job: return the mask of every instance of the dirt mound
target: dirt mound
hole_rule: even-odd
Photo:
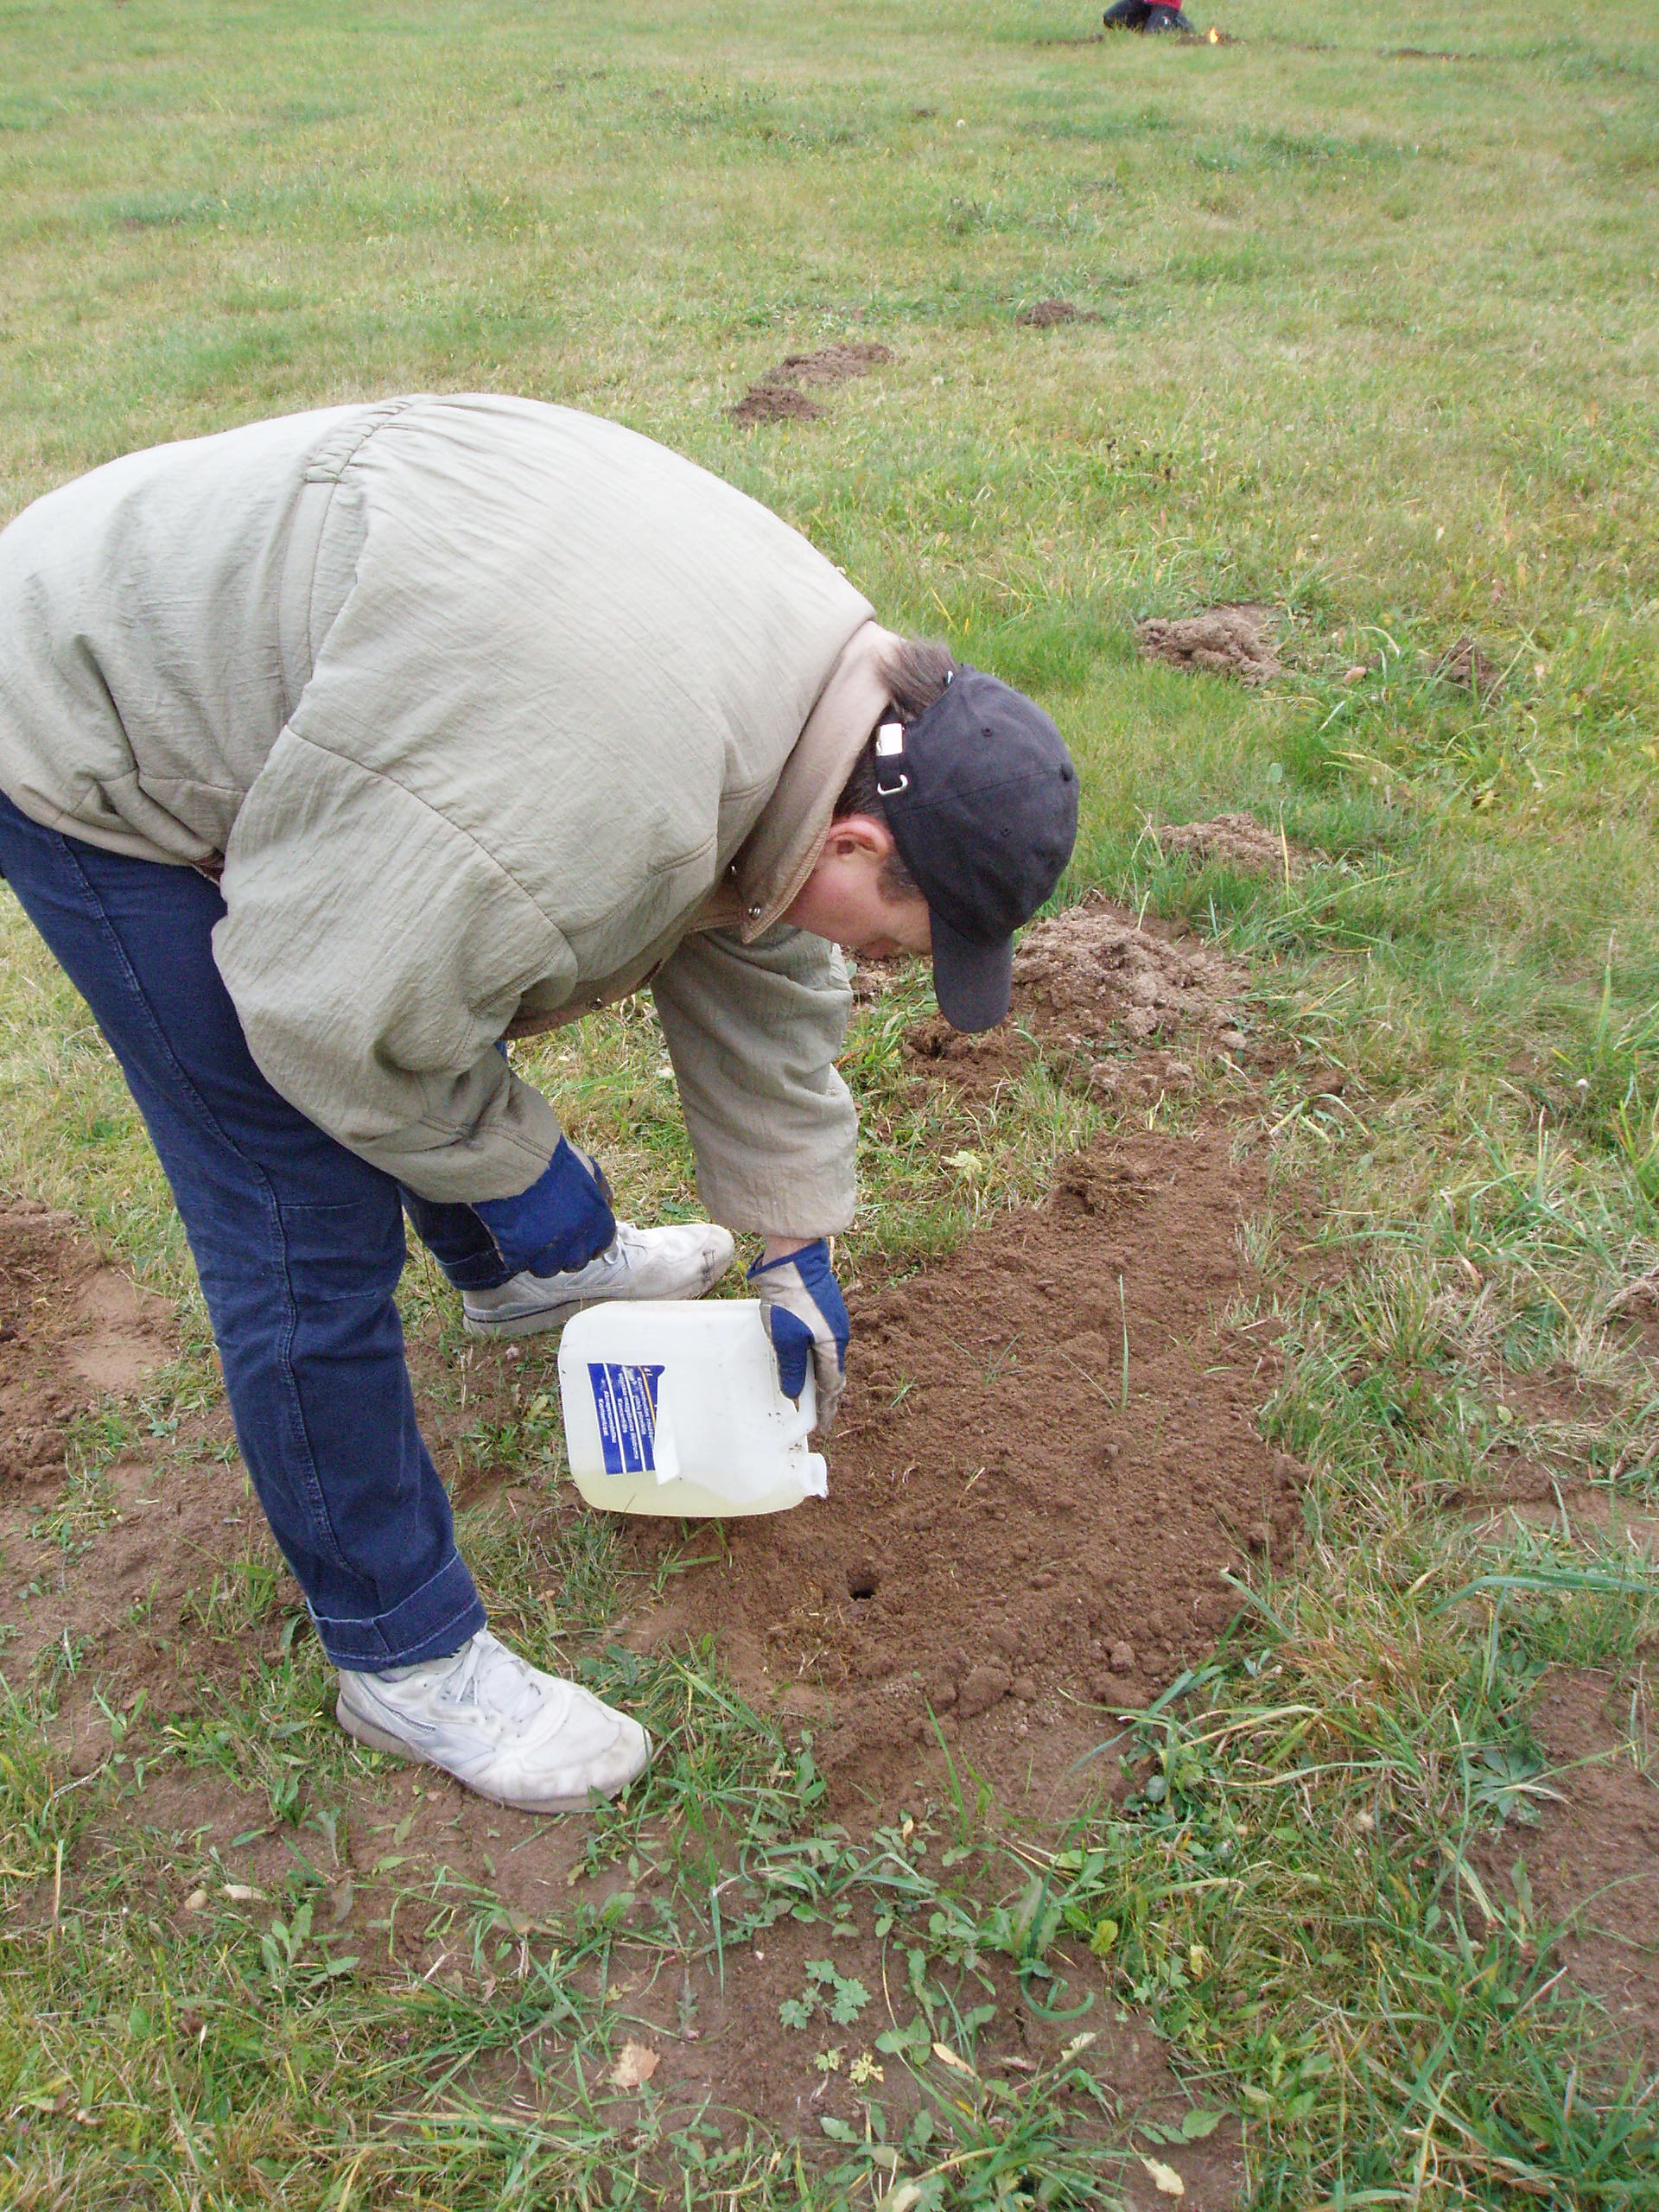
[[[895,358],[892,348],[876,341],[855,341],[834,344],[806,355],[787,355],[777,369],[769,372],[769,378],[794,379],[798,383],[813,385],[836,385],[868,372],[871,368],[891,362]]]
[[[1234,813],[1203,822],[1156,825],[1152,832],[1162,851],[1188,855],[1201,862],[1219,861],[1241,872],[1300,873],[1309,863],[1307,855],[1282,837],[1282,833],[1262,825],[1246,814]]]
[[[1273,635],[1277,619],[1274,609],[1257,602],[1217,607],[1189,617],[1175,619],[1153,618],[1136,625],[1137,644],[1142,655],[1179,667],[1232,676],[1249,685],[1259,685],[1281,672],[1281,664],[1274,648]]]
[[[1077,321],[1099,323],[1103,319],[1097,312],[1079,308],[1071,302],[1061,298],[1047,298],[1038,302],[1017,315],[1016,321],[1022,325],[1042,328]]]
[[[1501,687],[1502,677],[1497,666],[1475,639],[1465,636],[1456,642],[1434,664],[1433,673],[1444,681],[1471,691],[1479,702],[1490,697]]]
[[[776,421],[817,419],[824,412],[804,387],[833,387],[894,359],[892,348],[874,340],[836,343],[809,354],[791,354],[765,373],[728,411],[731,420],[746,424]]]
[[[91,1242],[72,1235],[69,1217],[24,1199],[0,1206],[0,1483],[54,1479],[64,1471],[67,1425],[95,1405],[101,1395],[129,1393],[173,1357],[171,1318],[163,1301],[138,1289],[125,1275],[105,1264]]]
[[[1014,962],[1014,1000],[1012,1018],[995,1030],[972,1036],[955,1031],[939,1017],[916,1026],[906,1035],[905,1050],[921,1071],[937,1065],[966,1090],[987,1090],[1013,1076],[1040,1048],[1058,1068],[1106,1093],[1118,1090],[1141,1073],[1155,1081],[1181,1083],[1192,1075],[1186,1062],[1165,1060],[1154,1073],[1144,1055],[1154,1045],[1240,1051],[1246,1041],[1234,1009],[1245,985],[1245,971],[1194,938],[1139,924],[1127,910],[1097,898],[1032,925],[1020,943]]]
[[[1080,1043],[1106,1039],[1105,1023],[1120,1027],[1133,1039],[1194,1030],[1218,1033],[1232,1028],[1234,1004],[1244,987],[1245,970],[1192,937],[1165,936],[1135,923],[1125,911],[1103,901],[1091,901],[1033,925],[1020,942],[1013,967],[1020,1009],[1045,1029]]]
[[[803,391],[791,385],[760,383],[751,387],[742,399],[728,410],[732,420],[745,425],[788,420],[817,420],[825,410]]]
[[[929,1709],[972,1769],[1035,1812],[1060,1809],[1103,1778],[1091,1751],[1116,1733],[1116,1710],[1139,1704],[1211,1645],[1236,1603],[1221,1579],[1248,1547],[1289,1540],[1298,1471],[1256,1435],[1253,1409],[1272,1386],[1272,1354],[1259,1335],[1230,1327],[1224,1309],[1243,1284],[1235,1232],[1262,1192],[1258,1169],[1233,1160],[1230,1132],[1214,1128],[1187,1141],[1138,1135],[1070,1164],[1048,1205],[1001,1217],[943,1262],[887,1287],[851,1287],[855,1360],[830,1455],[830,1499],[765,1522],[724,1523],[720,1558],[677,1579],[672,1596],[632,1630],[644,1643],[713,1632],[746,1689],[830,1726],[822,1761],[842,1799],[906,1781],[936,1741]],[[649,1559],[665,1539],[643,1524],[632,1539]]]

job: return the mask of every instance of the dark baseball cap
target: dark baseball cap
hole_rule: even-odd
[[[877,787],[899,853],[930,906],[934,986],[941,1012],[957,1029],[976,1033],[1000,1023],[1010,1008],[1013,932],[1048,899],[1072,853],[1077,828],[1079,790],[1076,768],[1055,724],[1030,698],[984,671],[959,667],[940,696],[907,724],[893,720],[879,726],[875,741]]]

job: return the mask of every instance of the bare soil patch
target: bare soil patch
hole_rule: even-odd
[[[1205,821],[1154,826],[1152,833],[1162,851],[1187,855],[1201,862],[1219,861],[1242,873],[1300,874],[1310,865],[1313,856],[1285,838],[1281,830],[1272,830],[1243,813],[1233,813]]]
[[[1300,1471],[1261,1441],[1254,1414],[1276,1379],[1273,1346],[1228,1311],[1246,1281],[1235,1230],[1260,1198],[1262,1170],[1217,1126],[1182,1139],[1137,1131],[1067,1165],[1048,1204],[992,1220],[951,1257],[896,1279],[854,1282],[855,1376],[831,1451],[831,1500],[764,1522],[706,1526],[662,1601],[605,1632],[645,1649],[709,1634],[741,1688],[785,1719],[814,1728],[831,1811],[859,1827],[878,1806],[948,1792],[947,1752],[969,1798],[982,1777],[1006,1805],[1042,1819],[1123,1783],[1112,1752],[1122,1719],[1210,1647],[1236,1603],[1221,1578],[1253,1552],[1290,1544]],[[142,1823],[170,1839],[161,1909],[183,1927],[202,1912],[245,1911],[263,1926],[296,1859],[321,1847],[274,1814],[256,1774],[214,1763],[211,1719],[257,1657],[275,1660],[291,1630],[298,1595],[279,1571],[247,1629],[212,1627],[222,1582],[229,1620],[243,1618],[251,1576],[272,1574],[274,1550],[233,1452],[224,1408],[117,1459],[91,1540],[63,1550],[30,1530],[62,1470],[62,1422],[98,1398],[71,1357],[101,1330],[137,1330],[168,1357],[173,1341],[106,1283],[99,1255],[60,1217],[6,1214],[8,1317],[0,1373],[46,1407],[56,1454],[0,1498],[13,1679],[66,1635],[86,1656],[60,1692],[54,1749],[73,1772],[88,1772],[111,1748],[92,1686],[156,1731],[175,1715],[194,1726],[99,1826]],[[1103,1062],[1164,1082],[1166,1047],[1224,1036],[1243,973],[1200,945],[1096,901],[1030,931],[1020,955],[1019,1027],[1087,1082]],[[845,2034],[846,2066],[822,2073],[777,2016],[826,1933],[788,1923],[725,1955],[724,1979],[696,1967],[689,2034],[683,1988],[640,1983],[623,1996],[661,2063],[651,2088],[678,2112],[704,2099],[817,2134],[823,2113],[862,2127]],[[447,1869],[535,1917],[558,1912],[580,1858],[582,1823],[527,1823],[421,1770],[391,1770],[347,1784],[330,1905],[343,1931],[374,1929],[391,1891],[380,1865]],[[447,1472],[480,1421],[508,1420],[533,1357],[469,1360],[459,1402],[441,1345],[417,1336],[410,1347],[428,1436]],[[1094,1991],[1092,2069],[1129,2107],[1177,2117],[1182,2098],[1145,2023],[1120,2018],[1096,1964],[1070,1961],[1074,1996]],[[1006,1974],[996,2051],[1014,2087],[1071,2031],[1039,2020]],[[1237,2201],[1237,2139],[1224,2128],[1206,2143],[1166,2152],[1198,2208]],[[519,1478],[527,1540],[552,1552],[577,1506],[568,1487]],[[398,1960],[443,1981],[474,1969],[445,1953],[442,1926],[411,1915]],[[916,1077],[972,1088],[1007,1071],[918,1051]],[[679,1534],[638,1522],[622,1537],[643,1577]],[[880,1991],[880,1951],[868,1929],[836,1961]],[[914,2093],[891,2060],[879,2095],[892,2120]],[[460,1497],[508,1494],[469,1460]],[[1130,2164],[1127,2201],[1160,2202]]]
[[[1598,1670],[1556,1667],[1546,1675],[1532,1713],[1533,1732],[1553,1764],[1547,1780],[1563,1802],[1542,1803],[1541,1825],[1533,1830],[1510,1829],[1488,1848],[1489,1869],[1503,1887],[1512,1888],[1508,1870],[1517,1859],[1525,1868],[1532,1898],[1531,1920],[1540,1936],[1559,1929],[1554,1953],[1580,1986],[1605,2006],[1611,2037],[1650,2068],[1659,2058],[1659,1781],[1639,1765],[1630,1737],[1630,1686]]]
[[[1265,604],[1249,602],[1214,607],[1183,619],[1150,618],[1136,626],[1137,644],[1143,657],[1160,660],[1180,668],[1230,676],[1249,686],[1262,684],[1281,672],[1281,664],[1273,646],[1277,613]]]
[[[1099,323],[1103,319],[1098,311],[1079,308],[1072,302],[1062,298],[1053,297],[1041,300],[1016,315],[1016,321],[1022,325],[1039,328],[1048,328],[1068,323],[1083,322]]]
[[[875,341],[849,341],[834,344],[808,354],[791,354],[765,373],[728,411],[731,420],[745,424],[788,420],[817,420],[825,410],[810,396],[809,388],[821,389],[837,385],[894,359],[892,348]]]
[[[641,2106],[632,2076],[643,2073],[664,2125],[681,2125],[699,2113],[740,2128],[751,2114],[798,2139],[809,2165],[836,2154],[822,2142],[821,2120],[840,2120],[863,2139],[868,2106],[880,2106],[889,2140],[899,2137],[925,2099],[902,2059],[876,2056],[874,2037],[890,2025],[907,2023],[917,2009],[867,1925],[839,1929],[781,1917],[748,1945],[704,1959],[684,1976],[626,1977],[617,1984],[620,2029],[633,2049],[629,2064],[587,2073],[584,2086],[614,2127],[625,2128]],[[1164,2046],[1141,2017],[1116,2015],[1101,1969],[1082,1949],[1063,1947],[1052,1956],[1073,2004],[1093,1999],[1086,2019],[1095,2036],[1083,2063],[1108,2099],[1173,2131],[1190,2104],[1169,2068]],[[1029,2003],[1006,1961],[987,1960],[997,2019],[978,2056],[982,2075],[999,2084],[1005,2106],[1038,2069],[1053,2066],[1078,2026],[1046,2021]],[[1182,2176],[1189,2212],[1227,2212],[1238,2202],[1244,2171],[1237,2127],[1230,2121],[1206,2140],[1160,2148],[1159,2157]],[[783,2027],[779,2007],[812,1986],[808,1962],[829,1954],[842,1977],[859,1980],[873,2000],[860,2019],[843,2026],[816,2018],[804,2031]],[[558,2079],[569,2065],[556,2039],[537,2054],[526,2044],[517,2085],[535,2094],[532,2055]],[[1075,2093],[1066,2100],[1077,2140],[1099,2140],[1104,2132],[1100,2111]],[[1159,2197],[1134,2155],[1122,2174],[1127,2204],[1149,2208]],[[987,1997],[982,1984],[966,1977],[952,1994],[963,2008]],[[861,2057],[880,2073],[857,2081],[853,2068]],[[976,2093],[964,2076],[950,2085],[965,2098]]]
[[[852,1289],[856,1364],[830,1452],[830,1500],[766,1522],[723,1524],[719,1558],[678,1580],[669,1599],[632,1628],[641,1643],[714,1632],[750,1693],[829,1726],[821,1759],[837,1799],[890,1794],[939,1759],[938,1734],[1004,1796],[1036,1814],[1058,1814],[1116,1773],[1098,1751],[1117,1734],[1116,1712],[1142,1704],[1185,1662],[1207,1651],[1236,1604],[1221,1578],[1251,1549],[1290,1541],[1300,1472],[1256,1434],[1253,1413],[1274,1385],[1273,1347],[1230,1320],[1227,1306],[1245,1284],[1234,1232],[1260,1194],[1260,1170],[1234,1157],[1230,1132],[1211,1129],[1183,1141],[1136,1134],[1069,1166],[1051,1203],[997,1220],[947,1260],[899,1281]],[[664,1539],[643,1525],[634,1539],[645,1561]]]
[[[130,1392],[174,1357],[172,1318],[166,1304],[104,1261],[91,1240],[75,1234],[71,1218],[25,1199],[0,1205],[0,1484],[38,1484],[62,1473],[67,1424],[94,1408],[102,1394]]]
[[[1262,1442],[1254,1419],[1275,1380],[1273,1344],[1229,1311],[1248,1284],[1236,1232],[1262,1196],[1262,1173],[1224,1119],[1185,1137],[1136,1130],[1063,1166],[1048,1203],[992,1219],[953,1255],[897,1280],[849,1285],[855,1353],[849,1393],[830,1446],[830,1499],[763,1522],[730,1522],[711,1531],[720,1548],[628,1630],[641,1646],[711,1633],[750,1694],[816,1723],[835,1802],[884,1801],[950,1754],[1027,1810],[1052,1815],[1116,1777],[1102,1749],[1118,1735],[1117,1713],[1140,1705],[1209,1648],[1236,1606],[1223,1576],[1252,1551],[1292,1541],[1301,1471]],[[1179,931],[1140,927],[1127,911],[1096,899],[1032,926],[1016,954],[1014,1019],[979,1039],[924,1021],[906,1039],[916,1078],[984,1096],[1041,1052],[1061,1075],[1103,1091],[1181,1084],[1193,1071],[1172,1051],[1238,1050],[1243,968]],[[643,1569],[657,1559],[666,1536],[643,1522],[629,1534]]]

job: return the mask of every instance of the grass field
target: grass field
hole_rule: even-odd
[[[810,2205],[1150,2205],[1177,2144],[1236,2143],[1250,2204],[1659,2204],[1659,1971],[1630,1895],[1651,1896],[1659,1814],[1590,1915],[1647,1993],[1645,2023],[1571,1969],[1518,1862],[1578,1781],[1535,1718],[1547,1686],[1591,1683],[1611,1732],[1582,1755],[1654,1797],[1659,1590],[1627,1523],[1659,1511],[1659,1338],[1630,1291],[1659,1253],[1659,22],[1645,3],[1225,0],[1223,44],[1102,39],[1089,5],[384,5],[0,4],[0,515],[118,452],[288,410],[407,390],[502,388],[612,414],[733,478],[829,550],[894,625],[931,631],[1042,697],[1084,766],[1085,826],[1062,901],[1099,888],[1247,960],[1260,1075],[1201,1095],[1266,1157],[1276,1193],[1247,1231],[1284,1364],[1256,1419],[1312,1472],[1295,1544],[1237,1580],[1238,1618],[1217,1654],[1122,1736],[1135,1786],[1045,1831],[1010,1821],[938,1756],[907,1803],[830,1826],[810,1741],[732,1693],[716,1639],[640,1659],[609,1631],[641,1599],[606,1530],[566,1520],[551,1551],[487,1490],[462,1527],[499,1616],[650,1713],[671,1750],[642,1801],[554,1837],[557,1906],[529,1915],[488,1872],[449,1867],[434,1796],[324,1726],[322,1664],[257,1538],[230,1540],[175,1632],[202,1685],[165,1708],[125,1699],[90,1633],[9,1666],[0,1748],[0,2201],[22,2206]],[[140,1450],[185,1483],[228,1435],[184,1243],[117,1072],[10,901],[0,917],[0,1189],[62,1206],[181,1311],[183,1357],[69,1437],[63,1478],[10,1520],[0,1612],[22,1642],[115,1522],[111,1468]],[[626,1987],[728,1969],[791,1909],[876,1947],[904,1995],[883,2041],[850,1998],[862,2116],[808,2142],[774,2113],[695,2121],[594,2094],[627,2035]],[[852,1059],[871,1116],[854,1264],[876,1276],[1041,1196],[1057,1156],[1148,1114],[1029,1081],[997,1111],[971,1185],[949,1170],[949,1109],[906,1092],[895,1023],[864,1009]],[[688,1157],[650,1020],[629,1010],[526,1056],[641,1212],[694,1204]],[[1191,2100],[1187,2126],[1105,2093],[1071,2043],[1015,2082],[995,2079],[974,1981],[1064,2011],[1059,1955],[1094,1958],[1109,2010],[1149,2018]],[[1141,660],[1134,621],[1244,599],[1284,609],[1284,675],[1259,692]],[[893,360],[828,396],[823,419],[741,429],[725,410],[784,353],[878,340]],[[1147,825],[1248,810],[1317,861],[1263,878],[1166,856]],[[518,1391],[466,1447],[524,1497],[559,1480],[556,1413]],[[406,1284],[436,1411],[467,1408],[454,1320],[418,1262]],[[1492,1514],[1517,1463],[1571,1499],[1557,1517]],[[1499,679],[1470,690],[1436,667],[1469,638]],[[1041,328],[1018,318],[1052,297],[1090,317]],[[518,1832],[507,1815],[473,1840],[505,1861]],[[94,1758],[66,1748],[106,1690]]]

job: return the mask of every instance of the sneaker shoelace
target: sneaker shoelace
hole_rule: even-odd
[[[494,1641],[477,1637],[466,1649],[459,1666],[441,1693],[444,1702],[457,1707],[473,1707],[479,1719],[492,1726],[528,1722],[544,1707],[546,1700],[528,1663]]]

